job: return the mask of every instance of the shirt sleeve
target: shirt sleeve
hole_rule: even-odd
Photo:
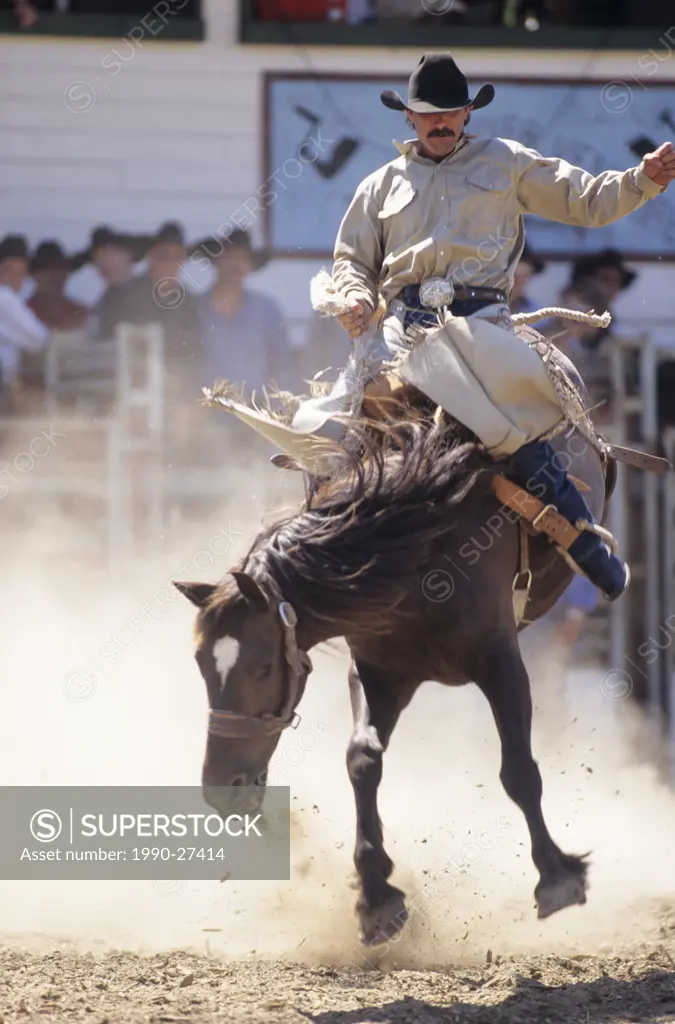
[[[378,209],[371,184],[361,183],[343,218],[338,231],[334,251],[333,281],[343,294],[368,302],[373,310],[378,307],[378,283],[383,261],[383,242],[381,222],[378,218]]]
[[[535,150],[522,147],[517,154],[518,172],[516,190],[522,212],[535,214],[549,220],[581,227],[601,227],[618,220],[641,207],[648,200],[665,190],[646,176],[642,164],[622,172],[611,170],[604,171],[596,176],[562,159],[544,157]]]
[[[0,296],[0,336],[4,341],[31,352],[40,352],[50,335],[50,331],[36,315],[17,295],[4,291]]]

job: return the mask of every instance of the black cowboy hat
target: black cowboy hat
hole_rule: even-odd
[[[152,239],[147,235],[135,235],[115,231],[107,226],[99,226],[91,232],[89,247],[77,253],[70,258],[70,265],[72,270],[77,270],[86,264],[92,262],[97,249],[107,247],[128,250],[134,263],[139,262],[144,259]]]
[[[573,264],[570,282],[573,285],[585,278],[591,276],[602,267],[611,267],[617,269],[621,275],[621,291],[626,288],[637,278],[637,273],[629,270],[623,263],[623,259],[619,251],[614,249],[606,249],[599,252],[582,256],[576,259]]]
[[[538,256],[525,244],[521,255],[518,262],[528,262],[533,268],[533,274],[536,275],[542,272],[546,265],[545,261],[540,257]]]
[[[381,92],[381,101],[388,108],[401,111],[409,109],[417,113],[425,113],[451,111],[464,108],[470,105],[477,109],[487,106],[494,98],[495,92],[494,85],[486,84],[481,87],[474,98],[469,97],[467,80],[449,53],[438,54],[428,53],[421,58],[417,67],[410,77],[408,87],[408,100],[404,102],[396,91],[388,90]]]
[[[150,248],[162,244],[171,244],[185,246],[185,235],[182,226],[176,222],[166,222],[160,227],[155,235],[150,240]]]
[[[29,257],[29,252],[27,242],[23,236],[13,235],[7,235],[0,243],[0,262],[9,259],[23,259],[28,261]]]
[[[53,240],[48,240],[40,243],[30,259],[29,268],[31,274],[44,270],[61,269],[71,272],[71,261],[57,241]]]
[[[254,250],[249,232],[243,229],[234,229],[230,234],[224,237],[212,236],[204,239],[190,247],[189,256],[200,254],[212,262],[216,262],[222,254],[233,248],[243,249],[247,252],[251,260],[254,271],[260,269],[270,261],[270,254],[268,250]]]

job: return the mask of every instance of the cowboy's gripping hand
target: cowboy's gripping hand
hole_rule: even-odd
[[[675,154],[672,142],[665,142],[653,152],[645,155],[643,159],[643,166],[645,174],[657,184],[664,186],[675,179]]]
[[[369,303],[364,300],[358,300],[354,299],[351,303],[352,309],[348,312],[343,314],[338,317],[338,321],[343,328],[349,333],[352,338],[357,338],[366,330],[371,320],[373,311]]]

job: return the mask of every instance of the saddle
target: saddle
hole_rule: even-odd
[[[579,535],[579,531],[551,505],[526,492],[501,473],[495,472],[492,483],[496,499],[515,513],[519,524],[519,561],[513,584],[514,615],[519,626],[531,622],[551,606],[569,582],[569,568],[559,552],[568,550]],[[594,445],[584,445],[591,457],[574,460],[568,472],[569,479],[582,491],[597,521],[601,520],[616,480],[616,461],[662,475],[671,468],[669,461],[644,452],[609,443],[598,437]],[[435,424],[444,423],[457,429],[458,436],[470,440],[474,437],[441,407],[436,407],[422,391],[390,372],[382,372],[365,387],[360,414],[367,421],[392,425],[406,419],[433,417]],[[279,468],[302,471],[302,467],[289,455],[281,452],[270,459]],[[614,551],[617,546],[614,537],[600,525],[597,530]],[[317,480],[312,493],[320,499],[323,487]],[[526,608],[530,617],[525,619]],[[555,437],[551,443],[557,446]]]

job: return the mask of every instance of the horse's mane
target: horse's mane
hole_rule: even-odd
[[[264,587],[266,579],[279,594],[299,608],[308,607],[313,617],[348,626],[351,634],[362,628],[370,634],[391,629],[391,612],[400,605],[435,543],[454,528],[452,510],[482,480],[486,492],[490,475],[500,468],[482,447],[474,443],[449,443],[447,428],[416,422],[383,429],[400,440],[404,437],[403,450],[394,451],[386,445],[369,443],[360,433],[358,438],[366,452],[358,461],[345,454],[345,464],[317,504],[274,523],[259,533],[241,566]]]

